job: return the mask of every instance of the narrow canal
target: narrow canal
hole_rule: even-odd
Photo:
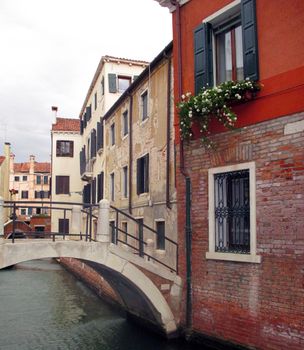
[[[125,319],[124,315],[106,304],[85,286],[66,271],[53,260],[37,260],[16,265],[14,269],[0,270],[0,350],[36,350],[40,349],[73,350],[190,350],[198,349],[185,344],[177,342],[169,342],[143,330]]]

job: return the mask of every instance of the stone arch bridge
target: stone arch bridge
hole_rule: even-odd
[[[166,267],[144,258],[138,254],[136,255],[120,246],[111,242],[108,221],[109,203],[105,200],[100,206],[97,229],[97,240],[73,240],[66,237],[62,239],[55,238],[33,239],[19,239],[14,241],[2,238],[0,233],[0,270],[24,261],[46,258],[75,258],[84,261],[92,268],[103,276],[120,298],[127,312],[151,328],[169,337],[173,337],[177,335],[179,324],[179,312],[181,296],[181,279],[176,273]]]

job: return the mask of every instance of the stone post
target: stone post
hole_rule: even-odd
[[[4,201],[2,197],[0,197],[0,243],[3,243],[4,241]]]
[[[96,240],[100,242],[106,243],[110,243],[110,239],[109,220],[109,214],[110,204],[108,200],[106,199],[102,199],[99,203],[98,219],[97,223],[97,227]]]
[[[149,256],[148,256],[146,254],[145,256],[145,260],[149,261],[149,260],[153,262],[153,260],[150,260],[149,255],[150,256],[153,256],[154,240],[150,238],[148,240],[147,238],[146,245],[146,252]]]
[[[73,205],[72,207],[71,222],[71,226],[70,233],[73,235],[79,235],[79,239],[80,239],[81,225],[81,207],[76,205]]]

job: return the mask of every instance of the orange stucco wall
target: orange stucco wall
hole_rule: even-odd
[[[243,126],[285,115],[292,114],[304,110],[304,37],[302,33],[304,25],[304,0],[256,0],[260,80],[265,85],[254,101],[245,104],[237,107],[239,119],[239,126]],[[182,68],[182,93],[194,90],[194,65],[193,42],[193,31],[203,20],[232,1],[226,0],[192,0],[180,8]],[[173,15],[175,82],[178,82],[178,59],[177,30],[176,26],[177,12],[175,11]],[[178,84],[175,84],[175,101],[179,102]]]

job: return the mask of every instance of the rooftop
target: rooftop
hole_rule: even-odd
[[[74,131],[79,132],[80,130],[80,121],[79,119],[63,118],[58,118],[57,116],[55,124],[52,124],[52,131]]]

